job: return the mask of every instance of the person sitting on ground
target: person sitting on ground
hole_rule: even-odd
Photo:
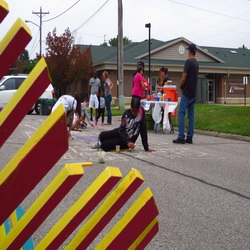
[[[154,149],[150,149],[148,145],[148,141],[146,123],[145,115],[144,110],[140,105],[140,99],[135,97],[131,99],[131,108],[127,110],[123,113],[121,123],[119,127],[109,131],[104,131],[99,134],[99,141],[95,144],[93,148],[100,148],[105,151],[115,150],[116,145],[120,145],[120,149],[135,149],[135,143],[140,133],[144,150],[150,152],[155,151]]]
[[[91,122],[90,117],[88,113],[87,108],[89,104],[88,98],[84,98],[83,102],[81,104],[81,114],[80,118],[75,112],[74,116],[74,120],[72,126],[72,130],[78,131],[82,129],[86,129],[87,127],[87,121],[93,128],[94,126],[95,125]]]
[[[87,107],[89,106],[89,102],[88,98],[84,98],[83,103],[81,103],[82,114],[81,115],[82,121],[81,119],[82,124],[86,126],[87,128],[87,121],[93,128],[94,126],[94,124],[92,122],[88,113]]]

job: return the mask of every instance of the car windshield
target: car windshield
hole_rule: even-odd
[[[3,77],[0,81],[0,86],[1,84],[6,78],[7,77]]]

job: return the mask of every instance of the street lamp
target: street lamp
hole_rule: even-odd
[[[39,40],[40,44],[40,58],[42,55],[42,27],[40,23],[40,26],[32,21],[28,20],[25,20],[26,23],[31,23],[39,28],[40,38],[40,42]]]
[[[149,68],[148,77],[148,81],[150,84],[150,80],[151,74],[150,76],[151,68],[151,23],[147,23],[146,25],[145,23],[145,28],[148,28],[149,30]]]
[[[119,92],[119,109],[123,110],[124,108],[124,84],[123,79],[124,75],[123,68],[123,9],[122,0],[118,0],[118,44],[117,48],[118,52],[118,74]]]

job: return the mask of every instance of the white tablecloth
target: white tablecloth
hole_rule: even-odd
[[[157,101],[150,101],[142,100],[141,102],[141,106],[145,109],[143,110],[151,110],[152,117],[154,121],[156,124],[160,123],[162,118],[161,109],[162,107],[164,110],[163,125],[163,129],[166,133],[170,131],[170,124],[168,116],[168,113],[170,113],[174,112],[177,107],[178,103],[178,102]]]
[[[169,107],[169,112],[174,112],[178,104],[178,102],[174,102],[160,101],[151,101],[141,100],[141,105],[144,109],[145,110],[149,110],[153,108],[154,108],[155,104],[158,104],[161,108],[165,108],[166,103],[168,103]]]

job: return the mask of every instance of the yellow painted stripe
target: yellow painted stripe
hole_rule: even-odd
[[[4,222],[1,226],[0,224],[0,241],[2,241],[2,238],[5,237],[6,233],[4,225]]]
[[[144,191],[129,209],[126,213],[116,224],[110,231],[101,241],[95,249],[96,250],[101,250],[106,249],[121,232],[125,229],[128,224],[135,216],[144,206],[147,202],[149,199],[153,198],[153,194],[149,188],[146,188]]]
[[[7,11],[9,11],[9,8],[7,2],[3,1],[5,0],[0,0],[0,7],[6,10]]]
[[[14,210],[10,217],[12,226],[13,228],[16,224],[18,220],[17,217],[17,215],[16,210]]]
[[[17,224],[18,220],[17,218],[17,214],[16,210],[14,210],[10,217],[11,221],[11,226],[13,227]],[[20,250],[24,249],[22,248],[20,248]]]
[[[3,52],[9,45],[10,43],[18,33],[21,29],[24,29],[27,34],[31,37],[33,37],[32,36],[31,32],[28,26],[19,18],[16,21],[7,33],[2,40],[0,44],[0,57]]]
[[[81,165],[82,163],[82,167],[84,167],[93,166],[93,162],[82,162]]]
[[[0,120],[0,127],[8,117],[13,110],[26,94],[27,92],[36,80],[37,80],[44,70],[47,70],[47,66],[46,62],[44,58],[41,58],[37,64],[31,72],[18,89],[16,93],[15,93],[1,112],[0,115],[1,119]],[[46,86],[44,88],[45,90],[47,85],[48,86],[51,81],[51,78],[48,72],[48,78]]]
[[[128,249],[129,250],[131,250],[136,249],[136,248],[142,241],[143,240],[146,238],[148,234],[154,226],[158,223],[158,219],[156,217],[149,225],[140,235],[135,241]]]
[[[44,136],[44,135],[48,133],[53,126],[60,120],[62,116],[65,116],[65,112],[62,104],[57,107],[55,111],[51,113],[51,114],[29,139],[25,144],[4,168],[0,173],[0,188],[2,187],[1,186],[18,166],[18,164],[22,161],[23,157],[31,151],[33,147],[35,147],[40,141]],[[65,123],[65,127],[66,129],[66,125]]]
[[[126,191],[134,182],[139,180],[140,184],[144,181],[143,177],[140,172],[136,169],[133,168],[125,177],[116,188],[106,199],[91,218],[88,220],[75,236],[71,241],[65,248],[66,249],[75,249],[80,246],[80,249],[81,248],[85,248],[87,246],[81,246],[79,245],[82,243],[95,227],[97,227],[100,222],[110,210],[116,204]],[[138,187],[138,186],[133,190],[132,194]],[[115,215],[114,213],[113,216]]]
[[[31,206],[18,222],[16,224],[5,238],[1,241],[0,245],[0,249],[7,249],[15,240],[19,234],[21,234],[24,229],[35,219],[39,220],[40,219],[35,217],[43,207],[51,198],[54,194],[54,193],[58,191],[63,184],[70,177],[76,177],[75,180],[78,181],[80,175],[82,176],[84,172],[83,171],[82,164],[76,164],[67,164],[54,179]]]
[[[88,203],[96,194],[110,179],[114,177],[120,179],[121,179],[122,175],[119,169],[114,167],[107,167],[97,178],[87,189],[82,195],[72,206],[62,217],[55,225],[51,230],[39,243],[36,247],[36,250],[40,249],[44,249],[48,247],[53,241],[69,224],[73,218],[75,218],[79,212],[83,210]],[[81,221],[78,222],[81,223]]]
[[[5,167],[0,173],[0,185],[3,183],[14,170],[18,165],[19,163],[28,152],[43,138],[45,134],[47,134],[54,125],[58,121],[61,119],[62,115],[65,115],[65,113],[63,105],[61,103],[56,109],[42,124],[19,151],[17,153],[12,159]]]

